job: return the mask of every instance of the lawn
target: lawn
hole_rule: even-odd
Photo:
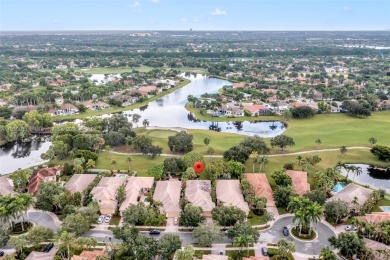
[[[96,116],[106,114],[126,111],[136,109],[146,105],[151,102],[168,94],[190,83],[192,81],[185,79],[181,82],[181,83],[174,87],[168,90],[160,92],[160,93],[141,103],[136,103],[132,105],[125,107],[121,107],[111,106],[107,109],[100,110],[96,111],[89,110],[85,113],[66,116],[57,116],[53,117],[54,120],[59,121],[77,119],[83,119],[92,116]]]
[[[205,255],[211,254],[212,251],[210,250],[196,250],[196,248],[194,248],[195,250],[195,254],[193,255],[199,259],[202,259],[202,256]]]
[[[378,207],[383,206],[390,206],[390,200],[383,198],[385,199],[381,199],[375,206],[372,211],[373,212],[382,212],[384,211],[380,208]]]
[[[146,73],[147,72],[151,71],[153,68],[148,66],[142,66],[140,67],[126,67],[110,68],[98,67],[100,68],[82,69],[76,69],[76,71],[79,71],[88,74],[120,74],[126,72],[132,72],[133,70]]]
[[[238,258],[238,256],[240,252],[239,250],[225,250],[226,254],[229,258],[230,259],[241,259],[243,258]],[[255,256],[255,254],[254,249],[251,249],[247,250],[244,248],[242,252],[242,255],[245,256]]]
[[[249,223],[253,226],[254,225],[260,225],[265,224],[267,223],[267,219],[265,214],[261,216],[258,216],[253,213],[253,211],[250,211],[248,218]]]
[[[202,116],[197,109],[193,109],[191,104],[187,103],[186,108],[195,114],[198,119],[208,121],[252,121],[257,120],[268,121],[277,120],[284,121],[288,126],[285,134],[294,138],[295,146],[286,149],[291,152],[317,149],[315,141],[319,138],[322,142],[319,149],[338,148],[343,145],[348,146],[365,146],[369,147],[368,138],[373,137],[378,138],[378,144],[383,144],[385,145],[390,143],[390,111],[379,112],[375,112],[369,117],[364,119],[352,117],[342,113],[332,114],[320,114],[308,119],[291,119],[287,122],[282,116],[270,116],[248,117],[230,118],[222,117]]]

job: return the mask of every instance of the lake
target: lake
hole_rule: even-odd
[[[364,185],[368,185],[372,188],[378,189],[382,189],[386,190],[387,193],[390,193],[390,168],[384,169],[378,168],[374,166],[365,164],[346,164],[349,166],[361,167],[362,171],[362,173],[354,178],[354,174],[351,172],[349,173],[348,178],[357,182]],[[342,169],[341,172],[342,175],[345,176],[347,175],[347,171],[344,169]]]
[[[142,116],[137,126],[141,128],[143,119],[149,119],[150,126],[167,128],[172,127],[191,129],[201,129],[245,135],[249,136],[258,135],[262,137],[273,137],[282,133],[285,131],[285,125],[281,122],[277,121],[273,122],[220,122],[216,123],[198,120],[184,108],[189,94],[198,97],[205,93],[217,93],[220,88],[231,83],[228,81],[209,77],[198,74],[187,74],[186,77],[190,79],[191,83],[155,101],[140,109],[123,112],[126,115],[137,113]],[[20,168],[25,168],[40,164],[44,162],[40,157],[40,154],[46,152],[51,144],[49,141],[44,142],[32,141],[34,142],[23,144],[9,144],[0,151],[0,174],[5,174],[10,173]],[[107,117],[112,115],[107,114],[102,117]],[[75,121],[80,124],[80,119]]]

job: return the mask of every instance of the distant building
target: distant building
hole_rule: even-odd
[[[14,190],[13,182],[6,176],[1,176],[0,179],[0,196],[3,196],[16,194],[16,192]]]
[[[71,260],[95,260],[99,258],[97,257],[108,257],[108,254],[105,252],[101,250],[95,250],[91,251],[83,250],[80,255],[76,255],[72,256]]]

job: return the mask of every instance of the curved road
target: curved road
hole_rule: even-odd
[[[293,216],[285,216],[287,217],[282,217],[275,221],[273,225],[269,228],[265,230],[261,231],[260,236],[259,242],[273,243],[277,243],[280,239],[284,238],[295,243],[296,247],[296,251],[303,254],[314,255],[318,255],[323,247],[330,246],[328,240],[329,238],[336,235],[332,228],[321,222],[316,223],[318,224],[313,225],[313,229],[317,232],[318,236],[315,240],[307,242],[302,240],[299,240],[291,236],[291,234],[287,237],[283,235],[282,231],[283,227],[288,227],[289,230],[294,226],[293,221]]]
[[[334,148],[330,149],[310,150],[291,153],[276,154],[266,155],[268,157],[275,157],[288,156],[304,154],[318,152],[320,152],[340,151],[340,149],[339,148]],[[120,152],[110,151],[110,153],[122,155],[143,155],[143,153],[128,153]],[[184,155],[180,154],[160,154],[160,156],[167,157],[181,157]],[[372,149],[369,147],[347,147],[347,149],[351,150],[360,149],[364,150],[365,149]],[[224,156],[222,155],[204,155],[204,157],[213,158],[221,158]]]

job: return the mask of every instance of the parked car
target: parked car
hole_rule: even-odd
[[[109,223],[112,217],[113,216],[109,214],[107,215],[106,216],[104,220],[105,223]]]
[[[174,225],[178,225],[178,217],[175,217],[174,220]]]
[[[283,227],[283,232],[284,236],[288,236],[289,235],[289,231],[287,227]]]
[[[262,250],[261,248],[263,256],[268,256],[268,252],[267,247],[262,247]]]
[[[150,235],[157,235],[161,233],[160,230],[155,229],[151,229],[149,232]]]
[[[48,243],[50,244],[47,244],[45,248],[44,247],[43,252],[48,253],[54,246],[54,244],[52,243]]]
[[[356,231],[359,229],[355,226],[351,226],[349,225],[345,227],[345,230],[348,231]]]
[[[4,256],[4,251],[0,251],[0,256]]]
[[[100,216],[98,219],[97,223],[99,224],[103,223],[104,220],[104,216]]]
[[[220,250],[219,255],[224,255],[224,253],[225,252],[221,251]]]

